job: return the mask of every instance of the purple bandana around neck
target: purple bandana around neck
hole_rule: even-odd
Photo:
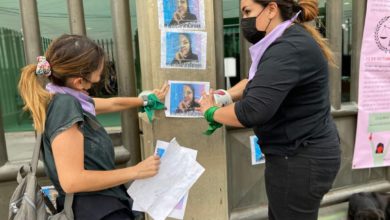
[[[94,103],[93,99],[89,96],[79,91],[66,87],[59,86],[55,85],[52,83],[48,83],[46,86],[46,90],[50,92],[56,94],[54,93],[66,94],[70,95],[74,97],[79,101],[81,105],[83,110],[95,116],[96,116],[95,106]]]
[[[249,77],[247,79],[252,80],[255,75],[257,71],[258,64],[267,48],[277,39],[282,35],[285,30],[289,27],[298,16],[301,12],[300,10],[292,19],[285,21],[280,24],[260,41],[249,48],[250,54],[251,54],[252,62],[249,72]]]

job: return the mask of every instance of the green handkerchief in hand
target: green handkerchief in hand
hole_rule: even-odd
[[[153,117],[155,109],[156,110],[163,110],[165,109],[165,105],[158,99],[156,95],[152,93],[153,94],[149,94],[148,97],[147,105],[141,108],[141,112],[146,112],[147,116],[149,120],[149,122],[152,122]]]

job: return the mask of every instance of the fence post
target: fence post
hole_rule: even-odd
[[[83,4],[83,0],[69,0],[67,1],[68,5],[68,9],[70,26],[70,30],[72,34],[82,35],[85,36],[86,34],[85,22],[84,15]]]
[[[216,70],[216,89],[221,88],[225,88],[225,84],[224,63],[224,40],[223,19],[223,5],[222,1],[213,1],[214,5],[214,28],[215,48]]]
[[[341,108],[341,76],[342,74],[341,69],[342,61],[341,63],[342,49],[342,26],[343,1],[337,0],[328,0],[326,3],[327,19],[326,23],[327,27],[326,35],[329,40],[330,46],[335,56],[335,60],[337,67],[330,67],[329,72],[330,72],[329,79],[330,95],[331,105],[337,110]]]
[[[0,107],[0,166],[4,165],[8,160],[7,148],[6,147],[5,134],[3,126],[3,119],[2,115],[1,106]]]
[[[128,0],[111,0],[111,7],[113,23],[114,43],[116,61],[115,65],[118,78],[118,95],[123,96],[136,96],[136,90],[135,86],[136,84],[135,77],[133,53],[131,30],[129,2]],[[135,109],[125,111],[121,113],[122,136],[122,141],[125,148],[129,150],[131,158],[128,164],[133,165],[137,164],[141,159],[140,147],[139,126],[137,110]]]
[[[26,59],[26,63],[30,64],[32,63],[36,63],[36,57],[42,54],[42,48],[39,23],[38,19],[37,4],[36,0],[20,0],[20,7],[22,22],[23,35],[24,39],[24,44]]]
[[[352,12],[352,51],[351,74],[351,101],[358,102],[358,85],[359,81],[360,61],[360,55],[362,43],[364,24],[365,20],[366,0],[362,0],[358,2],[354,1],[352,4],[353,9]]]

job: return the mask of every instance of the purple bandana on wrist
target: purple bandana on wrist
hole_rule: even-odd
[[[79,91],[66,87],[59,86],[52,84],[54,83],[50,83],[46,85],[46,91],[47,89],[50,93],[54,93],[66,94],[70,95],[74,97],[78,100],[81,105],[83,110],[95,116],[96,116],[95,106],[94,103],[93,99],[89,96]]]
[[[269,46],[282,35],[284,31],[288,28],[299,15],[301,12],[300,10],[292,19],[285,21],[280,24],[260,41],[249,48],[250,54],[251,54],[252,62],[249,72],[249,77],[247,79],[252,80],[255,75],[257,71],[258,64],[260,61],[264,53]]]

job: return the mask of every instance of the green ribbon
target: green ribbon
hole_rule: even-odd
[[[204,132],[202,133],[209,136],[210,135],[214,133],[214,131],[223,126],[222,125],[222,124],[215,121],[214,120],[214,114],[217,109],[220,107],[214,106],[206,110],[204,114],[205,119],[208,121],[209,125],[208,129]]]
[[[149,94],[148,97],[147,105],[141,108],[141,112],[146,112],[148,118],[150,123],[151,123],[154,115],[154,111],[157,110],[163,110],[165,109],[165,105],[159,100],[155,94]]]

